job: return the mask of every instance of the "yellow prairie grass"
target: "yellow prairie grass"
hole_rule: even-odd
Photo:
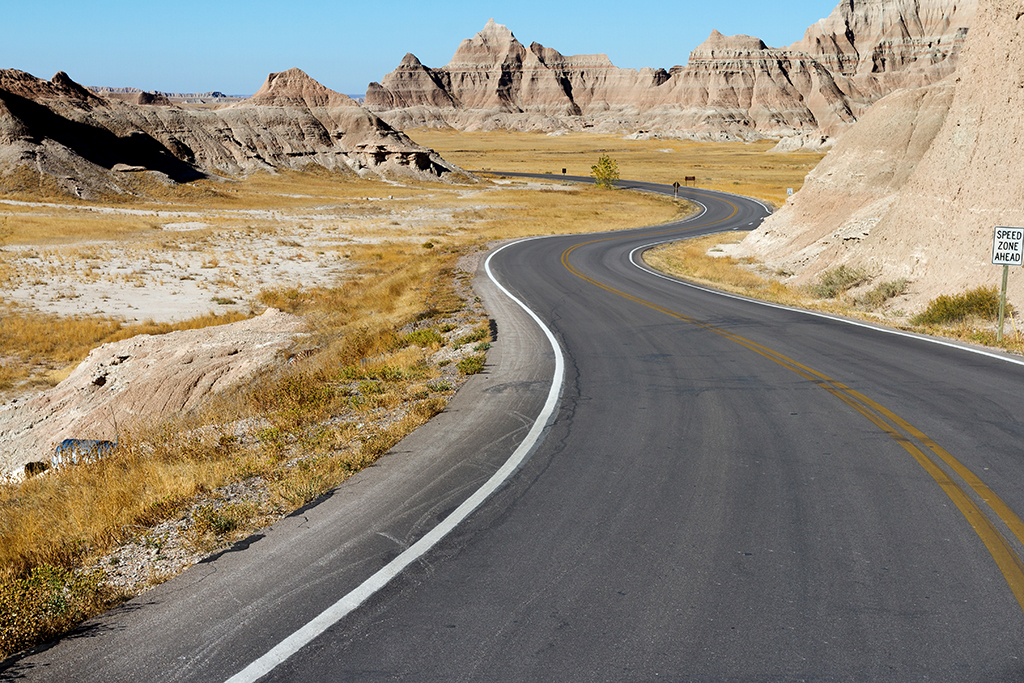
[[[94,552],[124,538],[124,530],[174,511],[167,501],[185,501],[200,491],[216,487],[235,474],[242,449],[233,441],[203,424],[221,424],[246,417],[263,419],[270,430],[247,458],[270,452],[273,457],[259,466],[257,474],[269,472],[280,463],[278,456],[307,438],[303,430],[345,410],[364,410],[401,402],[411,385],[431,379],[423,354],[397,333],[398,327],[419,317],[450,313],[461,303],[451,290],[450,271],[458,254],[436,250],[402,261],[389,252],[373,263],[367,283],[349,282],[338,288],[266,293],[267,301],[306,316],[319,334],[313,342],[324,346],[318,353],[216,399],[205,412],[148,434],[122,439],[114,455],[92,464],[49,473],[15,486],[0,487],[0,570],[20,575],[37,564],[72,565],[79,551]],[[363,381],[374,383],[375,395],[354,397],[349,385]],[[141,326],[146,331],[221,321],[226,315],[164,326]],[[32,323],[27,319],[7,341],[36,340],[36,335],[24,333]],[[98,327],[97,338],[123,335],[125,331],[112,324]],[[414,401],[411,414],[425,415]],[[438,396],[424,396],[428,404]],[[413,418],[399,424],[412,425]]]
[[[40,313],[22,307],[6,306],[0,302],[0,313],[4,322],[0,327],[0,357],[18,357],[25,363],[64,364],[82,360],[92,348],[105,343],[123,340],[141,334],[160,334],[178,330],[195,329],[234,322],[250,317],[249,313],[229,312],[219,315],[212,313],[173,323],[158,323],[150,321],[128,325],[114,318],[96,317],[67,317]]]
[[[720,245],[738,242],[743,236],[728,233],[684,240],[667,244],[645,252],[644,259],[650,266],[670,274],[737,293],[781,303],[794,304],[802,300],[801,295],[775,280],[761,275],[728,256],[712,256],[713,250],[720,250]]]
[[[9,231],[6,243],[13,245],[27,244],[38,245],[65,244],[99,239],[112,240],[123,240],[133,237],[150,234],[159,228],[159,224],[155,218],[101,213],[76,208],[60,209],[45,207],[13,207],[18,212],[7,217],[5,223]]]
[[[211,445],[198,435],[183,439],[172,438],[174,433],[166,432],[143,441],[131,435],[122,435],[117,448],[98,462],[67,468],[29,479],[18,486],[0,486],[0,576],[22,575],[32,567],[44,564],[72,568],[92,553],[133,536],[147,525],[164,518],[198,492],[216,484],[227,463],[217,463],[209,458]]]
[[[449,386],[429,386],[436,372],[425,363],[425,351],[397,332],[398,326],[423,315],[441,315],[426,302],[448,298],[433,290],[450,288],[452,277],[439,277],[457,255],[437,252],[405,264],[379,259],[389,266],[362,291],[350,285],[341,292],[323,288],[280,300],[318,323],[320,351],[219,396],[201,413],[120,438],[117,450],[97,462],[48,472],[17,485],[0,485],[0,656],[55,633],[110,605],[119,596],[106,593],[102,577],[83,585],[68,572],[111,547],[143,534],[157,523],[188,510],[197,496],[234,480],[258,477],[268,482],[275,501],[270,510],[243,505],[226,509],[198,508],[193,544],[198,550],[211,550],[266,522],[267,514],[296,508],[326,492],[378,458],[404,436],[443,408],[451,392]],[[31,614],[38,599],[82,593],[59,614]],[[221,426],[243,420],[265,425],[244,441]],[[379,409],[402,411],[397,419],[379,422]],[[34,577],[41,572],[52,579],[40,583]]]
[[[724,255],[714,256],[721,246],[738,242],[742,235],[726,233],[667,244],[644,253],[644,260],[653,267],[669,274],[742,295],[792,306],[890,324],[897,327],[1018,352],[1024,351],[1024,338],[1018,333],[1013,317],[1008,318],[1011,331],[999,342],[993,325],[981,316],[963,317],[943,326],[918,319],[908,320],[903,312],[881,315],[874,311],[887,299],[877,291],[890,289],[898,295],[907,286],[904,281],[882,282],[858,298],[852,298],[835,287],[836,272],[825,272],[818,284],[799,287],[789,286],[770,276],[763,275],[756,264],[737,260]],[[992,307],[992,292],[970,292],[986,305],[990,316]],[[955,296],[945,296],[931,302],[934,309],[949,307]],[[845,275],[860,282],[871,279],[864,272]]]
[[[665,183],[684,182],[687,176],[696,177],[696,186],[757,197],[778,206],[785,202],[787,188],[800,189],[805,176],[824,155],[816,152],[768,153],[775,141],[717,143],[670,139],[628,140],[619,135],[580,133],[552,136],[541,133],[516,133],[504,131],[468,132],[432,129],[406,131],[416,141],[436,150],[448,160],[470,170],[489,171],[510,171],[560,174],[564,168],[568,175],[590,176],[592,167],[603,154],[617,162],[621,178]]]
[[[631,191],[607,190],[573,184],[560,189],[542,190],[514,189],[505,191],[487,200],[490,210],[473,230],[478,235],[487,239],[508,239],[543,234],[577,234],[655,225],[681,219],[692,213],[695,207],[686,201],[663,196]]]

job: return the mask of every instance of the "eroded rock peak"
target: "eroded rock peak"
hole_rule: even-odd
[[[842,0],[830,15],[806,30],[804,39],[786,48],[770,48],[754,36],[726,36],[716,30],[692,52],[686,65],[663,69],[618,69],[605,54],[566,56],[535,41],[526,49],[507,27],[490,20],[478,34],[461,42],[449,64],[433,69],[408,59],[368,90],[365,106],[397,127],[448,126],[462,129],[505,128],[516,130],[618,130],[633,128],[710,139],[749,139],[803,135],[809,140],[836,135],[855,121],[871,104],[895,89],[933,84],[953,72],[978,0]]]

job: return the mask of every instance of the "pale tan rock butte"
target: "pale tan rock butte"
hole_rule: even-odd
[[[849,127],[872,103],[899,88],[922,87],[952,74],[976,7],[976,0],[843,0],[829,16],[807,29],[803,39],[786,48],[770,48],[754,36],[724,36],[716,31],[691,53],[686,65],[663,69],[619,69],[604,54],[567,56],[534,42],[525,48],[507,27],[490,20],[479,34],[461,43],[451,61],[443,67],[431,70],[409,53],[396,70],[368,87],[365,106],[396,127],[447,126],[465,130],[500,128],[527,131],[586,130],[634,133],[638,131],[710,140],[777,138],[799,138],[798,146],[819,146]]]
[[[141,335],[95,348],[64,382],[24,402],[0,406],[0,476],[16,474],[29,461],[49,462],[56,445],[66,438],[116,441],[127,430],[164,421],[189,411],[210,396],[244,382],[262,370],[282,363],[282,352],[295,344],[304,331],[303,319],[271,308],[258,317],[226,325],[154,335]]]
[[[742,252],[794,273],[796,282],[812,282],[823,270],[843,263],[865,268],[879,280],[911,279],[911,294],[897,304],[914,312],[936,296],[981,286],[999,286],[1002,268],[991,265],[992,230],[997,225],[1024,226],[1024,206],[1021,202],[1024,168],[1024,6],[1008,0],[981,0],[955,75],[926,89],[899,91],[880,101],[842,138],[786,206],[745,239]],[[1024,306],[1024,272],[1015,267],[1010,274],[1009,299],[1019,307]]]

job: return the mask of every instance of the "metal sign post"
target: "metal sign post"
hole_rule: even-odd
[[[998,321],[997,343],[1002,343],[1009,267],[1011,265],[1019,266],[1024,265],[1024,228],[1018,228],[1003,226],[997,226],[994,230],[993,238],[992,265],[1003,265],[1002,284],[1001,288]]]
[[[1002,283],[1000,293],[1000,297],[998,317],[998,322],[997,343],[1002,343],[1006,302],[1006,292],[1008,281],[1009,265],[1003,265]]]

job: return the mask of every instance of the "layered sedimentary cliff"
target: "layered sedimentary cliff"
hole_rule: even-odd
[[[839,78],[848,95],[875,99],[901,87],[917,87],[941,80],[953,72],[968,30],[974,19],[978,0],[848,0],[840,3],[830,15],[808,28],[803,39],[789,47],[790,51],[808,54]]]
[[[347,96],[331,91],[297,69],[270,75],[258,93],[248,100],[217,110],[186,109],[168,105],[162,98],[139,104],[102,98],[71,80],[63,71],[48,82],[16,70],[0,70],[0,187],[24,170],[52,179],[69,193],[85,197],[126,191],[123,174],[147,171],[179,183],[208,175],[236,175],[278,168],[303,168],[313,163],[334,170],[350,170],[361,175],[395,175],[434,179],[463,173],[359,106]]]
[[[618,69],[604,54],[568,56],[534,42],[525,48],[507,28],[490,20],[479,34],[461,43],[448,65],[431,70],[409,53],[395,70],[367,88],[366,106],[397,127],[448,126],[464,129],[507,128],[517,130],[649,130],[709,139],[744,139],[806,135],[808,139],[832,136],[852,124],[872,103],[897,88],[925,86],[953,73],[977,0],[843,0],[831,15],[809,28],[802,40],[784,49],[771,48],[751,36],[724,36],[716,31],[690,54],[688,64],[670,69]]]
[[[1018,3],[1008,0],[980,0],[976,20],[968,36],[956,74],[931,88],[899,91],[879,101],[837,144],[788,204],[743,241],[743,252],[794,274],[795,282],[812,282],[823,270],[842,264],[865,268],[878,281],[908,278],[912,291],[896,305],[915,311],[939,294],[953,293],[981,285],[997,285],[1001,270],[990,265],[992,230],[997,225],[1024,226],[1024,214],[1019,195],[1024,182],[1024,158],[1021,154],[1024,105],[1024,13]],[[1010,279],[1009,298],[1024,307],[1024,274],[1014,272]]]

